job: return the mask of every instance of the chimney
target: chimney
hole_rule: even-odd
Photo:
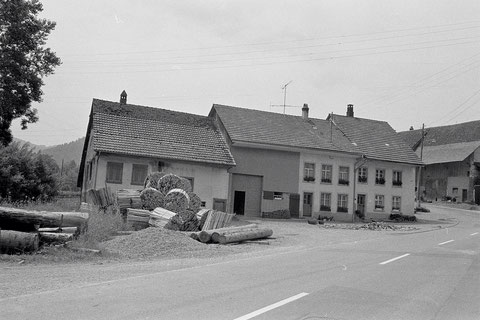
[[[308,104],[304,103],[302,110],[302,118],[306,120],[307,118],[308,120],[308,116],[309,110]]]
[[[349,117],[354,117],[353,104],[349,104],[347,105],[347,109],[346,116]]]
[[[120,96],[120,104],[126,104],[127,102],[127,94],[125,90],[123,90]]]

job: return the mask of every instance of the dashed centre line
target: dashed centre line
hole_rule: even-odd
[[[301,298],[309,294],[304,292],[299,294],[298,294],[289,298],[285,299],[270,305],[245,315],[235,319],[233,320],[247,320],[274,309]]]
[[[453,242],[456,240],[449,240],[438,244],[438,245],[442,245]]]
[[[478,232],[477,232],[470,234],[470,236],[473,236],[478,234]]]
[[[410,255],[409,253],[402,255],[392,259],[379,263],[380,265],[384,265],[389,263],[400,259],[406,257]]]

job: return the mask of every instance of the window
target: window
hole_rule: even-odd
[[[395,211],[400,211],[401,209],[401,197],[397,196],[393,196],[392,199],[392,210]]]
[[[340,166],[339,169],[339,179],[338,183],[341,185],[349,185],[349,167]]]
[[[137,164],[133,164],[132,169],[131,185],[143,185],[145,181],[145,179],[148,173],[148,165]]]
[[[274,192],[270,191],[264,191],[263,194],[263,199],[268,200],[273,200],[274,198]]]
[[[378,210],[383,210],[384,208],[384,196],[382,195],[375,195],[375,209]]]
[[[323,211],[331,211],[331,194],[329,193],[321,193],[320,202],[320,210]]]
[[[332,166],[330,165],[322,165],[322,169],[321,182],[327,183],[331,183],[332,181]]]
[[[107,162],[107,169],[106,182],[109,183],[115,183],[120,184],[122,183],[123,167],[123,163],[113,162]]]
[[[393,173],[393,177],[392,184],[394,186],[402,186],[402,172],[400,171],[395,171],[394,169]]]
[[[281,192],[274,192],[273,195],[273,199],[276,200],[283,200],[283,193]]]
[[[348,212],[348,195],[346,194],[338,194],[337,207],[337,212]]]
[[[385,183],[385,170],[383,169],[376,169],[375,183],[379,185],[384,185]]]
[[[368,171],[366,167],[360,167],[358,170],[358,182],[363,183],[367,183],[368,179],[367,180],[368,175]]]
[[[313,163],[305,163],[304,166],[304,176],[303,180],[307,182],[314,181],[315,181],[315,164]]]

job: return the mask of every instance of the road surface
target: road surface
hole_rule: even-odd
[[[250,258],[231,260],[213,264],[181,269],[161,270],[142,275],[43,292],[39,292],[0,299],[0,319],[233,319],[237,320],[260,319],[480,319],[480,268],[479,257],[480,227],[479,212],[434,208],[435,212],[453,222],[441,229],[415,233],[382,233],[378,238],[365,240],[348,239],[340,244],[322,245],[321,232],[316,242],[303,249],[285,252],[273,252]]]

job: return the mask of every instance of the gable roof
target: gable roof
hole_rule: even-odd
[[[334,115],[332,124],[329,119],[325,120],[312,118],[305,120],[302,117],[222,105],[214,104],[210,115],[217,114],[233,142],[248,142],[276,146],[298,147],[302,148],[343,152],[360,155],[365,155],[370,158],[385,161],[398,162],[418,165],[422,164],[415,153],[397,135],[387,122]]]
[[[417,165],[422,165],[423,163],[408,145],[398,136],[396,132],[387,122],[375,120],[339,115],[333,114],[333,121],[338,128],[343,131],[350,140],[357,145],[360,150],[369,158],[385,161],[405,163]]]
[[[92,144],[95,151],[177,160],[189,161],[230,166],[234,166],[235,162],[223,137],[212,119],[208,117],[156,108],[93,99],[92,106],[91,125]]]
[[[480,121],[473,121],[452,125],[426,128],[426,135],[424,141],[424,146],[434,146],[475,141],[480,141]],[[420,145],[421,133],[421,128],[416,130],[412,130],[400,132],[397,134],[410,146],[415,150]]]
[[[296,147],[345,152],[360,152],[348,139],[342,132],[333,126],[331,131],[330,121],[312,118],[305,120],[301,117],[257,110],[214,104],[210,113],[210,117],[215,112],[219,117],[233,143],[240,142],[247,142],[273,146]]]
[[[428,165],[432,164],[454,162],[458,162],[463,161],[480,147],[480,141],[472,141],[470,142],[466,142],[440,145],[428,146],[424,146],[423,151],[422,158],[424,163]],[[420,148],[415,152],[420,156]]]

